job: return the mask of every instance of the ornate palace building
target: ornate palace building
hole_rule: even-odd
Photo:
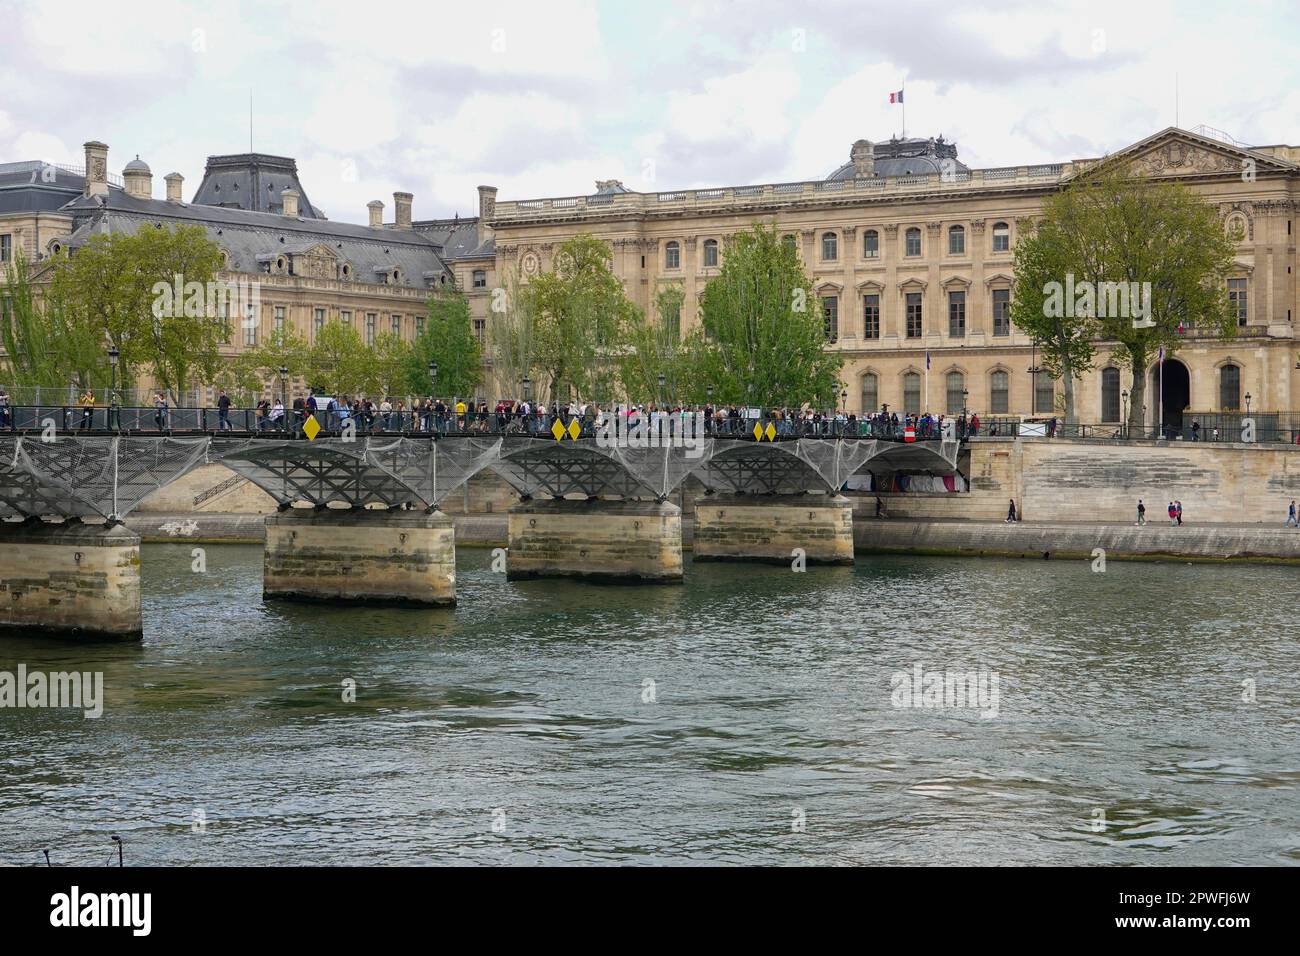
[[[493,203],[482,214],[492,222],[497,270],[517,269],[524,277],[549,267],[556,245],[582,231],[609,242],[615,267],[633,300],[650,316],[656,290],[671,282],[685,289],[684,330],[697,320],[698,299],[710,277],[717,274],[726,236],[758,222],[773,222],[798,249],[825,308],[829,348],[843,354],[849,410],[890,409],[958,413],[965,407],[988,415],[1052,415],[1060,385],[1038,371],[1033,345],[1007,320],[1015,242],[1049,196],[1091,161],[971,170],[958,160],[957,145],[938,138],[853,143],[849,161],[823,180],[647,193],[630,192],[617,181],[598,181],[594,194]],[[1237,309],[1238,336],[1221,343],[1192,328],[1164,370],[1165,422],[1178,423],[1183,415],[1241,409],[1248,393],[1255,411],[1297,409],[1300,381],[1297,365],[1294,219],[1300,198],[1300,148],[1284,146],[1246,148],[1220,138],[1169,128],[1114,154],[1144,174],[1189,184],[1217,206],[1227,229],[1240,224],[1244,236],[1228,288]],[[1081,422],[1119,422],[1129,379],[1117,356],[1103,343],[1094,370],[1077,383],[1076,398]],[[1154,424],[1158,389],[1150,389],[1146,419]]]
[[[308,200],[293,159],[257,154],[209,157],[203,181],[187,204],[179,174],[167,175],[164,198],[154,198],[151,170],[137,158],[117,178],[108,173],[106,145],[88,142],[84,169],[57,168],[38,162],[0,164],[0,259],[20,248],[35,262],[100,230],[130,230],[177,222],[201,224],[226,253],[229,279],[258,277],[262,303],[253,329],[239,329],[226,350],[233,355],[287,321],[309,339],[325,321],[352,322],[366,338],[388,328],[413,339],[423,323],[429,291],[450,286],[467,294],[480,336],[491,317],[491,292],[514,274],[522,280],[549,268],[559,243],[586,231],[606,241],[630,297],[651,317],[656,291],[674,283],[686,292],[681,327],[693,326],[704,285],[718,272],[726,236],[760,222],[774,223],[798,249],[824,306],[829,348],[843,354],[848,409],[959,412],[964,406],[984,416],[1049,416],[1056,411],[1060,385],[1039,371],[1036,350],[1007,319],[1015,243],[1044,200],[1093,160],[972,170],[960,161],[956,144],[938,138],[853,143],[849,161],[819,181],[636,193],[614,180],[600,181],[589,195],[498,202],[495,187],[480,186],[476,216],[424,221],[413,219],[411,193],[394,193],[394,220],[385,224],[382,201],[369,203],[366,226],[330,221]],[[1238,336],[1223,343],[1194,328],[1164,370],[1164,422],[1244,408],[1247,395],[1255,411],[1290,411],[1298,408],[1294,219],[1300,198],[1300,147],[1245,147],[1224,138],[1169,128],[1114,154],[1145,175],[1185,182],[1217,206],[1226,228],[1243,230],[1229,292],[1237,310]],[[1078,383],[1076,398],[1081,422],[1119,422],[1129,384],[1126,370],[1103,342],[1095,368]],[[1144,417],[1153,424],[1159,415],[1154,377]],[[481,398],[513,393],[514,382],[485,386]]]

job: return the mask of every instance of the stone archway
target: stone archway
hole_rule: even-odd
[[[1183,412],[1190,406],[1190,374],[1187,366],[1177,359],[1167,357],[1163,364],[1163,390],[1161,384],[1161,368],[1159,362],[1151,369],[1149,393],[1156,401],[1156,414],[1152,416],[1152,426],[1163,422],[1165,436],[1173,436],[1182,432],[1183,424]]]

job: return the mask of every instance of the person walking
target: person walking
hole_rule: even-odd
[[[1182,526],[1183,522],[1183,507],[1180,500],[1175,500],[1175,504],[1177,523],[1178,526]]]
[[[231,406],[231,401],[226,392],[222,390],[219,395],[218,403],[219,423],[219,430],[231,430],[232,428],[229,418],[229,414]]]
[[[1167,509],[1167,513],[1170,521],[1170,525],[1173,526],[1177,523],[1177,514],[1174,502],[1171,500],[1168,504]]]
[[[1018,521],[1017,510],[1013,499],[1009,499],[1009,507],[1006,522],[1011,523]]]
[[[1300,527],[1300,522],[1297,521],[1297,512],[1296,501],[1292,499],[1289,506],[1288,517],[1286,524],[1287,527]]]
[[[1137,506],[1137,525],[1142,526],[1146,525],[1146,510],[1142,499],[1139,499]]]

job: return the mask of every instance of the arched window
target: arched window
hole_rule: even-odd
[[[879,410],[878,377],[873,373],[868,372],[863,374],[861,378],[861,408],[862,414],[873,414]]]
[[[825,232],[822,237],[822,259],[826,261],[832,261],[837,259],[838,255],[838,238],[835,232]]]
[[[873,228],[864,232],[863,247],[863,254],[864,258],[873,259],[879,257],[879,232]]]
[[[948,250],[950,255],[963,255],[965,252],[965,231],[963,227],[959,225],[953,225],[948,232]]]
[[[958,371],[950,371],[946,376],[946,414],[957,415],[963,411],[965,400],[964,374]]]
[[[1220,370],[1220,406],[1223,411],[1235,411],[1240,409],[1241,379],[1241,370],[1239,366],[1232,364],[1226,364]]]
[[[992,234],[993,248],[993,252],[1002,252],[1009,251],[1009,228],[1007,222],[998,222],[994,224]]]
[[[1102,370],[1101,383],[1102,388],[1101,401],[1101,422],[1121,422],[1120,370],[1113,367],[1109,367]]]
[[[708,239],[703,243],[704,259],[704,267],[716,267],[718,264],[718,242],[713,239]]]
[[[909,257],[917,257],[921,255],[921,232],[919,228],[912,227],[905,231],[905,255]]]
[[[669,241],[665,247],[665,269],[675,270],[680,268],[680,246],[678,242],[674,241]]]
[[[1004,370],[996,370],[991,373],[990,380],[990,405],[989,410],[991,414],[1009,414],[1009,373]]]
[[[903,378],[904,413],[913,415],[920,414],[921,396],[921,375],[916,372],[906,372]]]

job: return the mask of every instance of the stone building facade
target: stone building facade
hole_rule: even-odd
[[[707,281],[718,272],[725,237],[759,222],[772,223],[796,246],[828,313],[829,348],[843,355],[847,410],[890,409],[955,413],[966,407],[984,416],[1051,416],[1058,406],[1059,385],[1038,371],[1037,353],[1029,339],[1006,321],[1016,240],[1041,210],[1042,201],[1092,161],[971,170],[958,160],[956,145],[940,139],[853,143],[849,162],[821,181],[636,193],[616,181],[599,181],[593,195],[496,202],[490,213],[498,274],[528,276],[549,268],[557,245],[583,231],[609,242],[615,269],[633,300],[650,316],[656,292],[670,282],[684,289],[683,330],[698,321],[698,302]],[[1230,287],[1239,310],[1237,338],[1220,343],[1191,328],[1176,356],[1165,363],[1163,421],[1244,408],[1247,393],[1254,411],[1291,411],[1300,397],[1295,320],[1297,301],[1294,223],[1300,198],[1300,147],[1249,147],[1170,127],[1115,154],[1147,175],[1187,183],[1216,205],[1228,229],[1240,225],[1243,234]],[[1119,422],[1130,386],[1128,372],[1103,342],[1095,369],[1077,382],[1076,401],[1081,422]],[[1160,413],[1152,387],[1145,418],[1153,424]]]

